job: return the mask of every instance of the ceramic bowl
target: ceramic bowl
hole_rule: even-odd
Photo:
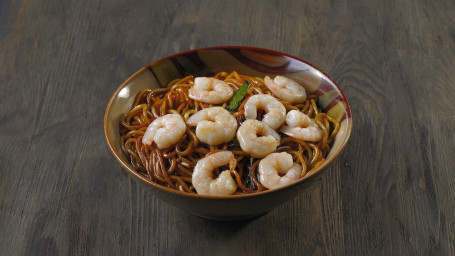
[[[331,165],[344,148],[348,141],[352,130],[352,122],[351,113],[348,101],[340,88],[331,78],[311,64],[305,61],[287,54],[261,48],[229,46],[231,47],[215,47],[192,50],[176,54],[151,63],[138,71],[121,84],[110,99],[105,112],[104,121],[104,130],[108,145],[116,159],[133,178],[151,192],[151,196],[155,196],[190,213],[204,218],[216,220],[236,220],[250,218],[261,215],[303,193],[313,184],[321,180],[322,171]],[[220,71],[230,72],[234,70],[241,74],[260,77],[282,75],[293,79],[301,84],[310,92],[319,96],[319,106],[326,113],[340,122],[341,128],[325,161],[317,170],[295,183],[279,189],[267,191],[255,194],[223,196],[207,196],[191,194],[178,191],[153,183],[135,171],[121,151],[120,145],[119,124],[120,118],[131,109],[132,104],[137,93],[146,88],[152,89],[166,86],[172,80],[190,75],[197,76],[211,76]]]

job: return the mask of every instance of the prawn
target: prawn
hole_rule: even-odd
[[[307,97],[305,88],[293,80],[282,76],[276,76],[273,81],[269,76],[264,77],[264,82],[268,89],[276,96],[281,99],[295,103],[304,103]]]
[[[302,169],[301,165],[294,163],[291,155],[285,152],[280,153],[272,153],[270,154],[259,162],[258,172],[258,176],[259,180],[263,186],[269,189],[273,189],[285,186],[292,183],[296,181],[301,177]]]
[[[237,189],[237,185],[231,175],[229,170],[222,171],[219,176],[215,179],[212,178],[212,174],[214,169],[221,166],[229,164],[234,160],[235,162],[234,154],[229,151],[222,151],[210,155],[203,158],[199,160],[194,168],[192,176],[192,183],[198,194],[205,195],[211,195],[220,196],[233,194]]]
[[[257,157],[258,158],[263,157],[276,150],[281,138],[279,134],[273,129],[263,122],[256,120],[251,119],[247,119],[242,123],[237,132],[237,139],[243,151],[249,154],[253,157]]]
[[[186,125],[181,115],[177,114],[168,114],[163,116],[156,118],[147,128],[142,140],[142,143],[146,145],[151,145],[154,141],[159,149],[168,148],[175,143],[181,139],[184,134],[186,130]]]
[[[221,107],[214,107],[210,108],[207,108],[200,111],[188,118],[187,124],[191,126],[196,126],[196,135],[198,139],[205,143],[209,145],[217,145],[231,141],[235,136],[237,128],[237,122],[234,116],[229,113],[228,111]]]
[[[261,121],[268,125],[273,129],[277,129],[282,125],[285,120],[286,114],[286,109],[283,104],[274,97],[270,95],[266,94],[258,94],[250,97],[247,101],[244,106],[245,112],[245,119],[257,119],[257,109],[264,109],[266,112]]]
[[[225,82],[218,79],[213,78],[209,77],[197,77],[194,81],[194,86],[189,89],[189,98],[203,102],[208,103],[214,104],[218,104],[223,103],[227,101],[232,97],[234,93],[232,88]]]
[[[323,134],[322,130],[318,126],[309,116],[297,110],[290,110],[286,116],[286,124],[279,130],[287,135],[301,140],[308,141],[318,141],[322,138]]]

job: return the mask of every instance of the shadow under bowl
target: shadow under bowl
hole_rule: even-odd
[[[152,63],[136,72],[120,85],[109,101],[104,115],[104,131],[107,142],[114,156],[133,178],[142,184],[155,196],[192,214],[205,218],[215,220],[236,220],[252,218],[265,213],[297,196],[317,182],[321,180],[321,173],[336,159],[348,142],[352,128],[352,121],[350,107],[347,99],[337,84],[323,72],[307,62],[287,54],[265,49],[250,47],[225,46],[197,49],[175,54]],[[279,189],[270,190],[254,194],[223,196],[207,196],[187,193],[178,191],[156,184],[135,171],[121,150],[120,144],[119,121],[130,110],[136,95],[143,89],[154,89],[164,87],[173,80],[190,75],[197,76],[212,76],[221,71],[229,72],[236,71],[240,74],[260,77],[281,75],[293,79],[303,86],[312,94],[319,96],[318,106],[327,114],[340,122],[340,129],[334,140],[332,148],[323,164],[313,172],[297,182]]]

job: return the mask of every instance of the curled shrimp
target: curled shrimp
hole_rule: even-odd
[[[260,121],[251,119],[247,119],[242,123],[237,132],[237,138],[241,147],[243,151],[249,154],[253,157],[257,157],[258,158],[263,157],[276,150],[281,138],[279,134],[273,129],[266,124]]]
[[[323,134],[322,130],[318,127],[316,123],[307,115],[299,111],[295,110],[290,110],[286,116],[286,124],[279,130],[287,135],[301,140],[308,141],[318,141],[322,138]]]
[[[192,176],[192,183],[198,194],[205,195],[213,195],[217,196],[230,195],[234,193],[237,189],[237,185],[231,175],[229,170],[222,171],[219,176],[215,179],[213,179],[212,174],[214,169],[221,166],[225,165],[230,164],[231,161],[235,160],[232,152],[228,151],[222,151],[210,155],[203,158],[199,160],[194,168]]]
[[[181,139],[186,130],[186,125],[182,117],[178,114],[169,114],[156,118],[147,128],[142,140],[142,143],[146,145],[151,145],[154,141],[159,149],[168,148],[175,143]]]
[[[244,106],[246,119],[257,119],[257,110],[262,109],[266,111],[266,113],[263,117],[261,121],[268,125],[273,129],[276,129],[282,125],[285,120],[286,113],[286,109],[283,104],[274,97],[270,95],[266,94],[257,94],[259,95],[254,95],[250,97],[247,101]]]
[[[258,171],[258,176],[259,180],[263,186],[269,189],[273,189],[285,186],[292,183],[296,181],[301,177],[302,169],[301,165],[294,163],[291,155],[285,152],[280,153],[272,153],[260,161]]]
[[[221,107],[214,107],[210,108],[207,108],[200,111],[188,118],[187,124],[191,126],[196,126],[196,136],[203,142],[209,145],[217,145],[231,141],[234,137],[236,133],[237,127],[237,122],[234,116],[230,114],[231,113]]]
[[[282,76],[276,76],[273,81],[270,77],[266,76],[264,79],[264,82],[267,87],[273,94],[279,98],[290,102],[297,103],[304,103],[307,97],[305,88],[293,80]]]
[[[227,101],[232,97],[234,93],[232,88],[225,82],[218,79],[213,78],[209,77],[197,77],[194,81],[194,86],[189,89],[189,98],[203,102],[207,103],[216,104],[223,103]]]

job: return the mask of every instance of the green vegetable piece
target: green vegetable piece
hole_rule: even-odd
[[[237,91],[230,102],[229,103],[226,109],[231,112],[237,109],[240,104],[245,96],[249,88],[250,84],[250,82],[249,81],[245,81],[242,85]]]
[[[234,137],[228,144],[228,148],[232,148],[234,147],[239,148],[240,146],[240,144],[238,140],[236,140],[238,139]]]

